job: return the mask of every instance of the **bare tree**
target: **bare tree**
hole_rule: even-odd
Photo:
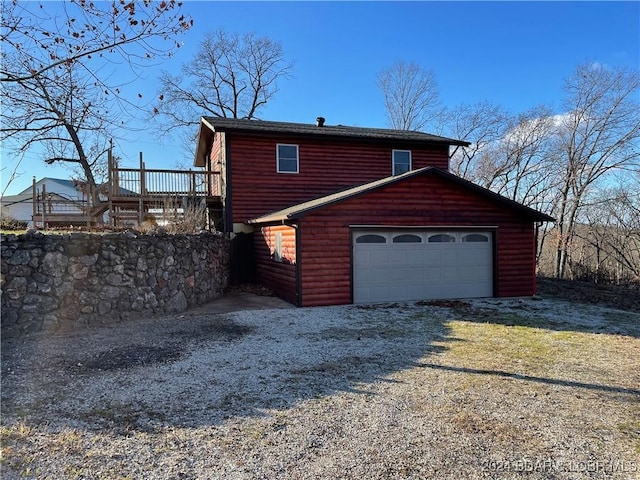
[[[480,164],[485,163],[484,158],[488,155],[488,151],[503,138],[507,131],[510,115],[506,110],[499,106],[486,102],[481,102],[473,105],[463,104],[447,112],[446,117],[449,126],[447,134],[454,138],[464,139],[472,144],[467,147],[458,147],[451,153],[450,166],[451,172],[471,181],[480,182]]]
[[[163,71],[158,99],[154,112],[163,126],[163,131],[198,126],[201,116],[206,115],[221,117],[252,119],[256,117],[260,109],[270,101],[278,91],[278,81],[288,77],[293,65],[285,59],[282,44],[265,37],[258,37],[253,32],[242,36],[237,33],[229,33],[224,30],[220,30],[208,34],[202,42],[194,58],[189,62],[183,65],[181,75],[174,75]]]
[[[561,278],[565,276],[570,238],[574,236],[580,210],[590,191],[610,173],[625,169],[638,171],[640,156],[640,107],[637,98],[640,82],[640,72],[619,68],[609,68],[585,64],[579,66],[573,74],[566,80],[565,89],[567,95],[565,101],[566,114],[560,118],[559,143],[563,158],[563,181],[560,187],[560,199],[555,215],[557,219],[558,239],[555,264],[555,275]]]
[[[2,30],[3,47],[0,90],[3,100],[1,138],[12,152],[20,154],[40,144],[44,162],[60,162],[78,167],[87,184],[87,193],[93,204],[99,203],[95,172],[106,150],[107,139],[113,129],[124,127],[123,117],[133,104],[121,92],[123,78],[114,79],[112,64],[115,59],[124,60],[135,78],[141,65],[138,61],[170,52],[158,48],[154,40],[165,41],[190,27],[191,21],[179,14],[179,4],[174,1],[150,2],[87,2],[82,0],[60,3],[3,3]]]
[[[439,99],[439,92],[434,72],[430,70],[425,70],[416,63],[400,61],[396,62],[378,73],[377,84],[383,95],[389,124],[393,129],[408,130],[422,130],[432,122],[439,120],[443,113]]]
[[[100,160],[106,152],[109,132],[113,130],[108,111],[109,99],[101,89],[96,89],[93,78],[78,71],[85,69],[79,64],[70,63],[62,65],[29,79],[5,85],[2,89],[4,99],[11,107],[1,112],[3,141],[10,141],[19,151],[24,152],[38,144],[42,145],[43,160],[49,164],[60,162],[78,167],[82,177],[87,183],[87,194],[94,205],[98,203],[98,191],[94,171]]]
[[[568,253],[567,264],[570,276],[599,283],[627,284],[640,281],[640,185],[637,180],[634,185],[627,177],[620,186],[605,188],[592,195],[589,201],[583,204],[580,222],[576,225]]]
[[[558,180],[554,146],[555,125],[551,110],[543,106],[539,106],[508,120],[506,132],[500,140],[489,148],[489,155],[485,155],[480,166],[481,176],[485,186],[516,201],[549,213],[554,202],[552,193],[556,188]],[[487,159],[494,159],[488,163]]]
[[[95,2],[83,0],[71,0],[62,3],[42,2],[20,2],[14,0],[2,2],[2,13],[0,27],[0,39],[3,43],[0,82],[21,82],[34,79],[59,66],[97,57],[114,60],[123,60],[131,65],[140,59],[169,52],[158,47],[154,39],[169,39],[191,27],[194,21],[179,12],[180,3],[175,0],[163,0],[157,3],[146,0],[141,2],[118,0],[107,2]]]

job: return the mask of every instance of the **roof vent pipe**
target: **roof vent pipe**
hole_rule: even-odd
[[[319,127],[324,127],[325,119],[324,117],[317,117],[316,120],[317,123],[315,124]]]

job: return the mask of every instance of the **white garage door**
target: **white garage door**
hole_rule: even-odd
[[[354,303],[360,303],[433,299],[471,298],[488,297],[493,296],[493,235],[487,231],[432,231],[358,231],[353,233],[353,275]]]

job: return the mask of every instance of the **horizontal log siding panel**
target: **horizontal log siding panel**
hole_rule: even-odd
[[[498,248],[497,259],[498,280],[496,287],[496,296],[531,296],[535,290],[535,259],[533,222],[505,208],[500,204],[438,177],[421,176],[363,195],[309,214],[300,221],[301,249],[299,253],[301,266],[302,304],[306,306],[315,306],[351,303],[351,242],[349,225],[359,224],[364,225],[444,227],[475,226],[498,226],[496,240]]]
[[[293,304],[297,304],[296,252],[295,235],[295,229],[288,226],[258,227],[254,233],[254,246],[256,265],[256,277],[258,282],[272,290],[275,294]],[[282,233],[283,262],[276,262],[273,255],[276,243],[275,239],[277,231]]]
[[[214,140],[212,145],[207,167],[208,171],[220,171],[220,164],[223,159],[222,146],[222,134],[217,132],[214,136]]]
[[[232,196],[233,222],[242,223],[249,219],[338,191],[354,185],[361,184],[389,176],[392,172],[392,149],[408,149],[412,151],[413,169],[429,166],[437,166],[444,169],[448,169],[448,147],[441,145],[430,147],[399,143],[384,143],[330,140],[326,139],[311,140],[287,136],[267,136],[227,133],[232,167]],[[277,143],[296,144],[299,148],[299,174],[276,173],[276,147]]]
[[[535,277],[535,234],[533,222],[519,225],[504,225],[497,233],[499,249],[499,280],[496,295],[501,297],[528,296],[534,295],[536,290]]]
[[[224,133],[215,133],[214,138],[209,157],[207,160],[208,164],[207,167],[208,171],[221,172],[220,175],[211,175],[209,178],[209,191],[217,194],[224,197],[223,187],[224,179],[220,176],[224,175],[222,168],[224,161],[224,154],[223,143]]]

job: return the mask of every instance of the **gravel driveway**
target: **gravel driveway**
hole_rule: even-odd
[[[51,337],[34,336],[26,341],[4,341],[2,348],[2,478],[260,479],[507,478],[545,479],[552,478],[640,478],[640,325],[639,314],[550,300],[493,300],[249,311],[220,315],[198,314],[133,323]]]

